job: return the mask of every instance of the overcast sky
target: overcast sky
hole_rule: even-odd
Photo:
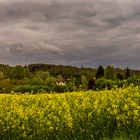
[[[0,0],[0,63],[4,63],[12,65],[20,64],[39,63],[44,63],[59,64],[79,66],[82,65],[89,67],[96,67],[101,64],[101,65],[106,66],[110,64],[116,67],[128,67],[136,69],[140,69],[140,4],[139,0]]]

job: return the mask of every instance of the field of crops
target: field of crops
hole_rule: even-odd
[[[21,95],[0,94],[0,140],[19,140],[17,139],[24,140],[32,139],[35,140],[91,140],[114,139],[117,137],[121,139],[125,138],[129,140],[129,139],[133,139],[137,140],[140,139],[140,87],[131,87],[120,89],[116,89],[100,91],[96,91],[79,92],[59,94],[43,94],[31,95],[27,94]]]

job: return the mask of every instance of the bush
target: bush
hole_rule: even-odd
[[[123,80],[124,78],[123,79],[123,74],[119,73],[117,75],[117,79],[119,80]]]
[[[70,82],[66,82],[68,83],[66,84],[69,92],[71,92],[76,91],[77,87],[76,89],[75,82],[73,81],[68,81]]]
[[[56,84],[57,80],[56,82],[56,78],[52,77],[48,77],[45,81],[45,85],[51,88],[52,90],[53,91],[54,91]]]
[[[132,84],[136,85],[140,85],[140,77],[132,76],[134,77],[129,77],[127,80],[128,85]]]
[[[35,86],[34,89],[34,93],[45,93],[43,92],[50,93],[51,92],[51,88],[47,86]]]
[[[37,86],[23,85],[19,85],[21,86],[16,86],[12,88],[13,93],[14,92],[21,93],[33,93],[33,94],[46,92],[49,93],[51,92],[51,88],[50,88],[47,86]]]
[[[88,82],[88,90],[92,90],[94,88],[95,84],[95,80],[94,79],[90,79]]]
[[[3,93],[3,88],[4,87],[0,86],[0,93]]]
[[[95,89],[106,89],[104,88],[110,89],[114,87],[115,85],[115,81],[103,79],[98,79],[97,81],[96,79],[95,85]]]
[[[118,81],[117,80],[115,84],[118,88],[122,87],[127,86],[127,80],[119,80]]]
[[[39,78],[35,78],[37,77],[34,78],[30,80],[29,79],[29,84],[34,85],[43,85],[44,83],[43,79]]]
[[[12,88],[13,93],[14,92],[21,93],[25,93],[29,92],[30,93],[34,91],[34,90],[33,86],[27,85],[18,85],[20,86],[16,86]]]
[[[60,93],[68,92],[69,90],[67,86],[68,85],[56,85],[55,88],[55,92]]]
[[[6,82],[7,81],[7,84],[12,85],[25,85],[26,83],[26,81],[25,80],[21,80],[14,79],[10,80],[9,81],[7,80],[4,81]]]

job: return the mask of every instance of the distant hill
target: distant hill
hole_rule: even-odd
[[[47,71],[51,74],[50,75],[57,77],[55,76],[62,75],[64,79],[67,79],[73,77],[78,79],[81,75],[83,75],[87,77],[88,79],[94,77],[96,72],[96,68],[86,68],[82,66],[81,67],[81,68],[76,67],[72,66],[59,65],[49,64],[44,64],[39,63],[35,64],[31,64],[23,66],[25,68],[29,70],[29,72],[33,73],[37,71]],[[4,64],[0,64],[0,71],[5,72],[3,73],[7,73],[15,66],[11,66]],[[119,68],[115,68],[116,73],[124,73],[125,71],[125,69]],[[131,72],[136,75],[140,75],[140,70],[132,70],[131,68]]]
[[[62,75],[64,79],[65,78],[66,79],[70,77],[75,77],[75,78],[80,76],[81,75],[86,75],[87,77],[91,77],[91,76],[93,77],[95,75],[96,69],[92,68],[83,68],[85,67],[80,68],[71,66],[58,65],[48,64],[31,64],[26,66],[29,70],[30,72],[34,72],[39,70],[46,71],[47,71],[51,74],[49,75],[55,76]]]

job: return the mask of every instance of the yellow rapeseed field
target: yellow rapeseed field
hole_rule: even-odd
[[[120,89],[116,89],[100,91],[75,92],[71,93],[55,94],[39,94],[35,95],[25,94],[18,95],[14,94],[0,94],[0,140],[15,140],[22,139],[29,140],[27,139],[40,140],[93,140],[97,140],[105,138],[112,138],[115,136],[126,135],[129,139],[133,138],[138,139],[140,138],[140,87],[135,87],[131,86],[129,87]]]

